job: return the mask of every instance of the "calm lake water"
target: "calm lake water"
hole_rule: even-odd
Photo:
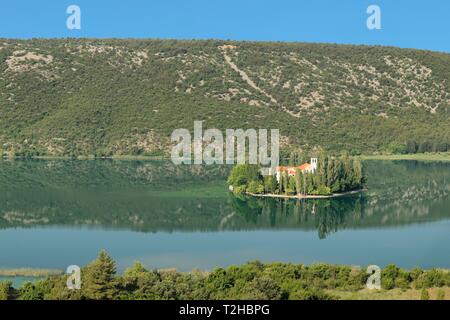
[[[4,277],[0,276],[0,282],[6,281],[10,281],[11,282],[13,287],[16,288],[20,288],[23,283],[30,282],[35,282],[39,280],[41,278],[35,277],[25,277],[21,276],[17,277]]]
[[[117,262],[119,272],[137,260],[152,268],[205,269],[242,263],[256,259],[264,262],[281,261],[307,264],[321,262],[364,266],[370,264],[382,266],[391,263],[407,268],[418,266],[425,268],[439,267],[450,268],[450,164],[407,161],[366,161],[365,168],[369,177],[368,192],[334,200],[294,200],[237,198],[227,192],[226,177],[230,167],[175,166],[168,162],[142,162],[97,160],[93,161],[0,161],[0,268],[17,268],[21,267],[63,269],[72,264],[84,265],[93,260],[101,249],[106,249]]]

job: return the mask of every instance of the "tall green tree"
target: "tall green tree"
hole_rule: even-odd
[[[294,176],[290,176],[289,179],[288,189],[288,193],[292,194],[296,192],[296,181]]]
[[[287,172],[285,170],[282,174],[283,178],[282,177],[283,184],[282,182],[283,187],[283,190],[286,195],[288,193],[289,181],[289,176]]]
[[[271,193],[271,194],[275,193],[275,192],[277,188],[277,182],[275,177],[271,175],[269,176],[264,177],[264,188],[266,193]]]
[[[325,151],[321,151],[319,155],[318,162],[317,173],[319,176],[320,177],[318,183],[320,185],[326,185],[327,183],[327,175],[328,163],[329,159],[327,154]]]
[[[244,186],[248,185],[252,181],[262,182],[262,177],[260,172],[260,168],[258,165],[244,164],[238,164],[231,169],[230,175],[228,179],[228,184],[234,187]]]
[[[106,299],[114,299],[117,295],[118,292],[116,274],[116,264],[107,253],[106,251],[101,251],[96,260],[87,266],[82,273],[82,291],[84,296],[89,299],[103,300]]]
[[[363,169],[362,165],[361,160],[357,159],[354,159],[353,162],[353,180],[352,187],[353,189],[360,188],[363,186],[364,180]]]
[[[303,192],[303,174],[301,170],[297,169],[296,168],[295,177],[295,190],[297,194],[302,194]]]
[[[351,189],[354,180],[353,173],[353,169],[352,162],[347,153],[344,153],[340,159],[342,165],[341,178],[341,191],[346,191],[350,189]]]

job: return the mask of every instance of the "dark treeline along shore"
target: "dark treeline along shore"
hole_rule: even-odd
[[[230,266],[226,268],[217,268],[210,272],[195,271],[183,273],[172,270],[148,270],[138,261],[121,275],[116,273],[116,265],[106,252],[102,251],[95,261],[81,269],[82,282],[81,290],[68,290],[67,285],[67,275],[51,276],[33,283],[29,282],[24,284],[19,288],[13,288],[10,281],[0,282],[0,300],[17,299],[27,300],[60,299],[109,299],[192,300],[238,299],[253,300],[295,300],[340,299],[334,292],[349,292],[358,294],[360,290],[364,289],[369,275],[364,269],[358,269],[347,266],[339,266],[327,264],[315,264],[308,266],[300,264],[280,263],[272,263],[266,264],[256,261],[237,266]],[[410,270],[401,269],[392,264],[382,270],[381,281],[383,290],[392,290],[400,287],[403,291],[422,289],[423,299],[427,296],[429,288],[439,288],[437,299],[445,299],[445,289],[450,287],[450,272],[436,269],[424,270],[417,268]]]
[[[133,230],[145,232],[202,231],[276,229],[318,230],[320,238],[341,229],[400,225],[448,219],[450,215],[448,197],[450,176],[449,163],[427,163],[412,161],[364,161],[364,171],[368,177],[367,192],[342,198],[313,200],[294,200],[250,197],[243,195],[228,193],[226,179],[231,169],[227,166],[176,166],[166,161],[123,161],[101,160],[89,161],[31,160],[27,161],[0,161],[0,221],[0,229],[27,228],[51,226],[81,226],[111,229]]]

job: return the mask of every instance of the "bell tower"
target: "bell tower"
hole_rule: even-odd
[[[317,158],[311,158],[311,163],[310,163],[314,171],[317,170],[317,166],[318,160]]]

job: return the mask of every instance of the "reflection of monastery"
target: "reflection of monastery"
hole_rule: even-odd
[[[297,169],[301,171],[303,173],[314,173],[317,168],[317,163],[318,159],[316,158],[311,158],[310,163],[305,163],[299,166],[280,166],[276,168],[276,178],[279,183],[280,181],[282,171],[283,172],[287,172],[288,176],[294,176]]]

